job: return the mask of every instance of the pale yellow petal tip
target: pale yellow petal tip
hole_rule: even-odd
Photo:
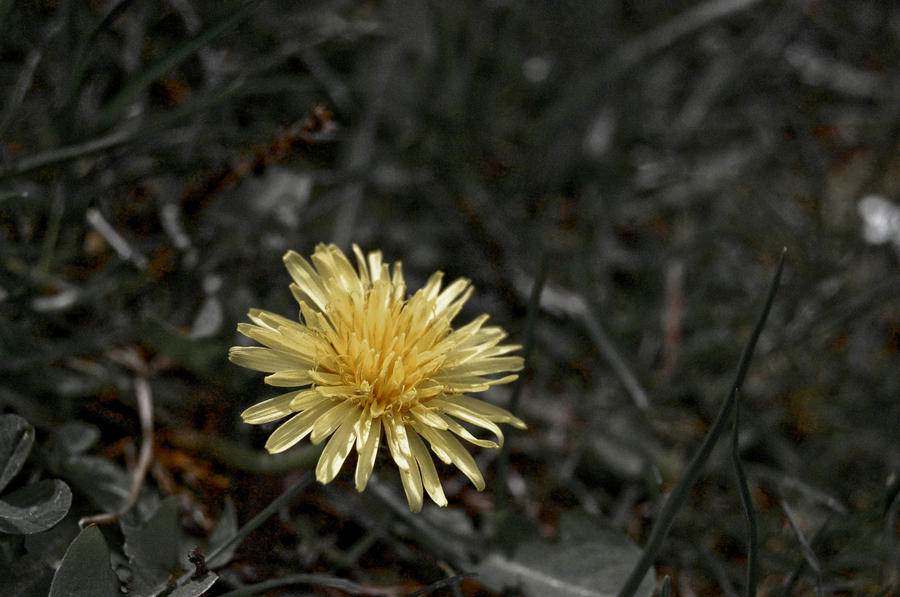
[[[368,482],[369,478],[368,476],[364,478],[359,478],[355,479],[355,487],[358,493],[362,493],[366,489]]]
[[[524,358],[520,357],[515,357],[517,361],[516,363],[509,366],[509,371],[521,371],[525,365]],[[507,351],[512,352],[522,350],[522,346],[518,345],[502,345]]]
[[[304,260],[304,259],[300,254],[293,250],[288,250],[283,256],[283,261],[286,263],[291,260],[297,260],[295,259]]]
[[[277,454],[282,452],[286,450],[291,446],[287,445],[278,445],[270,439],[266,443],[264,447],[269,454]]]
[[[241,417],[243,422],[249,424],[259,424],[259,422],[257,422],[253,416],[248,416],[247,412],[251,409],[248,409],[241,413]]]

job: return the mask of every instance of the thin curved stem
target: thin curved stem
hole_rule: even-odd
[[[700,475],[719,438],[725,431],[728,419],[746,375],[757,342],[766,321],[781,279],[786,249],[782,252],[763,308],[752,333],[745,346],[739,362],[735,379],[722,405],[712,426],[688,466],[684,474],[672,491],[662,508],[659,517],[653,527],[643,553],[619,593],[619,597],[630,597],[634,595],[644,577],[658,554],[679,510],[688,498],[690,492]]]

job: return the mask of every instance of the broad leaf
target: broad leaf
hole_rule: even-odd
[[[24,487],[4,496],[0,500],[0,532],[15,534],[31,534],[47,530],[64,518],[71,506],[72,494],[68,486],[61,480],[43,480]]]
[[[615,597],[642,553],[627,537],[609,528],[605,521],[584,513],[562,514],[559,537],[552,539],[537,539],[521,544],[512,558],[495,551],[478,565],[479,581],[492,590],[498,591],[517,586],[527,597],[543,597],[549,595],[560,597]],[[648,573],[637,594],[647,596],[651,595],[654,587],[654,578]]]
[[[81,531],[69,547],[52,581],[49,597],[117,597],[121,596],[119,579],[110,567],[110,552],[100,531],[96,526],[92,525]]]
[[[179,522],[178,500],[173,495],[164,499],[155,515],[143,527],[135,527],[122,523],[122,530],[125,537],[124,548],[132,573],[132,587],[136,595],[155,595],[164,590],[172,583],[187,569],[186,551],[184,547],[184,537]]]
[[[12,478],[20,471],[31,449],[34,439],[34,429],[23,418],[13,414],[0,415],[0,492],[4,489]]]

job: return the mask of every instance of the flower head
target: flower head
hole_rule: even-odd
[[[301,309],[298,322],[257,308],[248,313],[253,324],[239,323],[238,331],[264,346],[230,348],[229,359],[239,365],[271,374],[264,381],[271,386],[300,388],[253,405],[242,413],[243,421],[259,425],[293,415],[272,433],[265,446],[271,454],[287,450],[308,435],[314,445],[330,437],[318,461],[316,476],[321,483],[333,481],[354,446],[357,452],[356,490],[363,491],[371,475],[379,446],[383,440],[398,468],[411,511],[421,510],[424,490],[440,507],[448,504],[426,443],[444,463],[456,466],[480,491],[486,486],[476,463],[457,437],[482,447],[498,448],[504,440],[497,423],[507,423],[524,430],[525,424],[508,411],[467,395],[515,380],[517,375],[502,375],[523,369],[523,358],[509,355],[521,347],[500,343],[507,334],[498,326],[485,326],[486,314],[454,330],[450,324],[472,292],[469,280],[459,279],[442,288],[443,274],[436,271],[422,288],[408,298],[400,261],[391,270],[377,250],[365,256],[355,244],[356,270],[338,246],[319,244],[309,262],[291,250],[283,258],[293,281],[290,288]],[[477,438],[461,422],[480,427],[494,434],[496,441]]]

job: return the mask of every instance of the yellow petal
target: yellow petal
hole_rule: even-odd
[[[426,438],[431,446],[431,449],[440,460],[448,465],[452,464],[452,459],[450,453],[444,450],[439,443],[436,443],[435,436],[436,438],[435,429],[431,427],[413,420],[412,425],[415,431],[421,436]]]
[[[395,261],[391,278],[391,282],[393,289],[392,299],[396,302],[402,301],[406,291],[406,287],[402,270],[402,263],[399,261]]]
[[[443,368],[440,373],[439,379],[451,380],[457,376],[480,376],[503,372],[508,372],[521,370],[524,365],[523,357],[513,356],[497,357],[489,359],[480,358],[474,359],[462,364]]]
[[[322,283],[321,277],[305,259],[294,251],[288,251],[283,258],[288,271],[296,284],[291,287],[296,289],[313,304],[321,310],[324,310],[328,303],[328,295]]]
[[[294,391],[265,400],[250,407],[243,411],[241,415],[244,422],[254,424],[267,423],[281,418],[298,410],[291,407],[292,401],[301,391]]]
[[[405,428],[402,423],[392,416],[385,416],[383,419],[383,426],[390,453],[395,462],[400,469],[409,469],[412,465],[412,458],[406,438]],[[404,440],[402,447],[398,437],[400,428],[404,429],[402,432]]]
[[[444,418],[447,425],[447,429],[471,443],[486,448],[495,449],[503,445],[503,436],[501,432],[498,438],[500,442],[499,444],[489,440],[478,439],[473,435],[464,427],[452,419],[449,416]]]
[[[440,290],[442,281],[444,274],[442,271],[437,271],[430,276],[425,285],[419,292],[421,293],[424,300],[430,302],[435,300]]]
[[[304,438],[312,429],[312,427],[318,417],[330,407],[332,403],[323,403],[293,417],[276,429],[270,436],[265,445],[266,449],[271,453],[278,453],[288,449]]]
[[[315,405],[329,400],[329,398],[324,396],[314,389],[310,389],[306,390],[300,390],[295,392],[295,396],[290,404],[290,408],[294,411],[299,412],[308,409]]]
[[[356,386],[348,385],[339,385],[335,386],[327,385],[317,386],[317,391],[321,393],[324,396],[339,398],[344,398],[353,396],[358,388]]]
[[[464,278],[459,278],[445,288],[434,300],[434,311],[436,315],[441,315],[446,308],[461,294],[469,287],[470,281]],[[470,287],[467,295],[471,294],[471,289]]]
[[[299,344],[277,331],[245,323],[239,323],[237,327],[238,332],[278,352],[283,353],[285,357],[294,361],[293,369],[303,364],[312,366],[315,362],[313,353],[308,350],[314,346],[304,344]]]
[[[349,416],[356,420],[362,410],[347,401],[339,401],[327,411],[321,415],[314,425],[310,435],[310,440],[313,444],[317,444],[334,432]]]
[[[274,331],[279,331],[280,328],[284,328],[299,331],[303,331],[303,326],[298,322],[269,311],[258,309],[250,309],[248,315],[251,320],[258,325],[265,327]]]
[[[361,449],[358,448],[358,456],[356,473],[355,477],[356,489],[360,492],[364,490],[371,475],[376,458],[381,436],[381,418],[376,418],[372,420],[371,427],[367,438]]]
[[[419,404],[410,409],[410,415],[422,423],[439,429],[446,429],[448,428],[446,420],[431,408]]]
[[[423,488],[422,481],[418,466],[414,465],[406,469],[400,469],[400,475],[405,494],[407,498],[409,506],[411,512],[418,513],[421,509],[423,505]]]
[[[527,425],[507,410],[489,403],[485,401],[463,395],[456,395],[452,397],[452,401],[470,410],[496,422],[512,424],[514,426],[521,429],[526,429]]]
[[[438,506],[445,507],[448,503],[442,488],[440,480],[432,459],[424,444],[417,433],[409,433],[409,440],[412,451],[420,470],[422,480],[425,490],[431,498]]]
[[[452,464],[471,480],[474,486],[480,491],[484,489],[485,483],[482,475],[471,455],[448,431],[439,430],[423,426],[421,430],[423,435],[430,443],[433,451],[440,456],[442,453],[446,455]]]
[[[447,400],[436,398],[429,401],[429,405],[447,414],[472,424],[483,428],[495,434],[501,446],[503,441],[503,434],[499,427],[489,418],[474,412],[455,402],[452,398]]]
[[[502,378],[496,379],[481,378],[476,376],[470,377],[450,377],[447,379],[443,379],[435,375],[435,380],[445,384],[446,392],[463,394],[464,393],[486,391],[493,385],[497,385],[510,383],[518,379],[518,375],[513,374]]]
[[[336,245],[330,245],[324,250],[317,250],[311,257],[312,262],[322,279],[327,280],[333,280],[342,289],[348,293],[356,292],[361,294],[364,290],[359,277],[346,257]]]
[[[335,478],[347,457],[355,439],[353,427],[354,419],[347,417],[343,422],[326,445],[318,461],[316,471],[316,479],[325,485]]]
[[[267,347],[258,347],[254,346],[248,347],[237,346],[230,348],[228,356],[231,362],[244,367],[258,371],[270,373],[285,369],[292,369],[298,366],[298,361],[283,353],[279,352]]]
[[[352,246],[352,250],[356,259],[358,273],[363,285],[367,287],[371,285],[371,278],[369,274],[365,258],[362,251],[358,245],[354,243]]]
[[[264,378],[266,384],[277,387],[289,387],[310,385],[313,381],[307,369],[289,369],[276,372]]]

